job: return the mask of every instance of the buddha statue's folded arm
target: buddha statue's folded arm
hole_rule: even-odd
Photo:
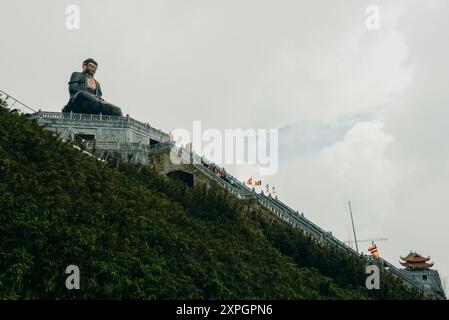
[[[80,88],[80,81],[81,83],[84,79],[84,74],[79,72],[73,72],[71,76],[69,83],[68,81],[69,87],[69,91],[70,95],[73,95],[79,91],[84,90],[81,86]]]
[[[97,95],[100,99],[102,96],[102,92],[101,87],[99,82],[97,81],[98,90],[97,91]]]

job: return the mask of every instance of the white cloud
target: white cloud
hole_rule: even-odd
[[[328,229],[345,236],[349,226],[347,202],[351,200],[357,209],[359,217],[358,222],[361,234],[370,237],[382,232],[383,222],[388,214],[386,208],[391,207],[391,198],[390,193],[397,183],[397,171],[393,163],[386,158],[385,153],[389,145],[393,142],[393,138],[383,132],[383,123],[379,119],[367,122],[360,122],[354,125],[347,133],[342,140],[329,147],[325,147],[315,158],[295,158],[281,168],[278,176],[272,178],[273,182],[285,188],[280,191],[286,201],[309,212]]]

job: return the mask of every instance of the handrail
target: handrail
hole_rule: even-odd
[[[6,98],[5,97],[5,101],[10,98],[15,102],[10,106],[8,107],[13,108],[16,103],[18,103],[28,109],[34,112],[36,112],[37,111],[22,102],[2,90],[0,90],[0,93],[4,94]]]

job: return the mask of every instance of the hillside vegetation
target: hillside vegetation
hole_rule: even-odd
[[[360,258],[347,255],[334,248],[319,244],[298,230],[259,211],[255,211],[218,187],[200,185],[190,188],[144,168],[103,163],[78,151],[29,119],[5,108],[5,104],[1,101],[0,112],[0,299],[300,299],[422,299],[418,292],[404,287],[401,281],[386,274],[381,274],[381,289],[368,291],[365,287],[365,264]],[[69,290],[65,288],[66,267],[73,264],[80,268],[81,290]]]

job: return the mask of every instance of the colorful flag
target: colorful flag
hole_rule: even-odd
[[[261,186],[261,180],[257,180],[259,181],[255,181],[255,186]]]
[[[275,194],[276,194],[276,190],[274,186],[272,188],[272,193]]]
[[[372,244],[368,249],[368,250],[374,259],[378,259],[379,255],[378,252],[377,247],[374,243],[373,241]]]
[[[252,185],[252,176],[251,178],[247,180],[246,184],[249,185],[253,186]]]
[[[267,184],[266,187],[266,192],[269,193],[269,184]]]

